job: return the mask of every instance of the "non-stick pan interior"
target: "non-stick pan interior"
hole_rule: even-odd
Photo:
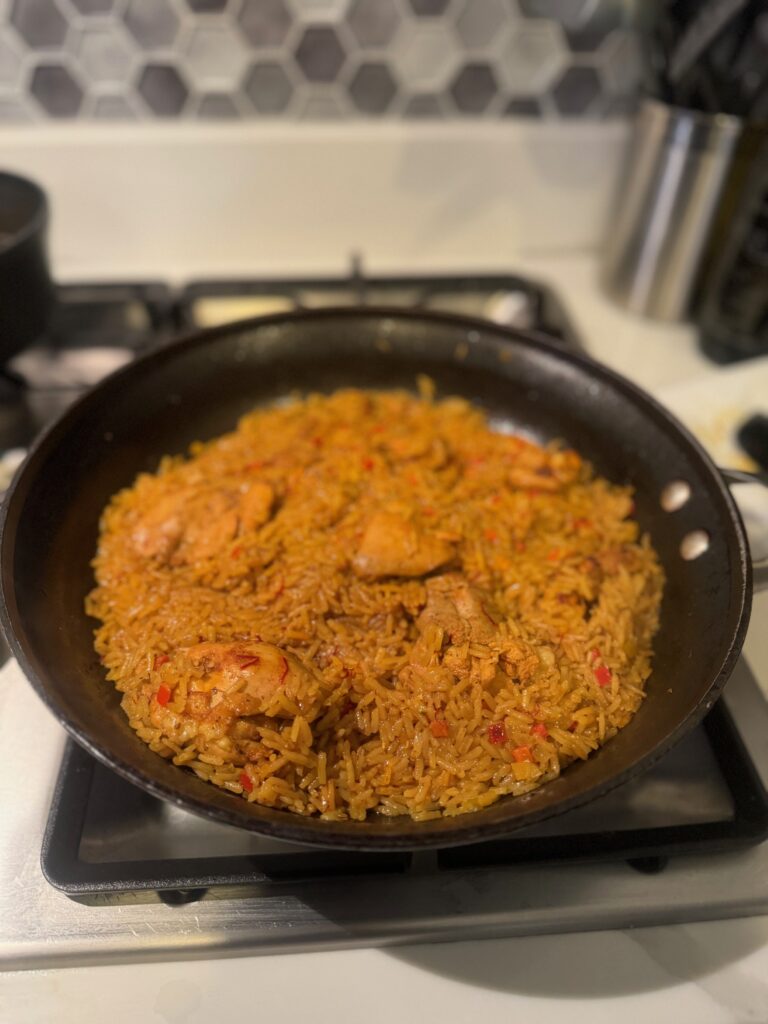
[[[222,821],[300,841],[341,846],[379,847],[436,845],[490,838],[585,801],[657,759],[713,702],[737,655],[746,622],[748,587],[744,535],[729,494],[705,457],[667,415],[627,383],[585,359],[565,355],[538,341],[456,318],[363,311],[326,311],[268,319],[219,329],[169,346],[114,375],[65,414],[32,452],[8,499],[1,551],[6,626],[15,655],[42,697],[89,750],[147,789]],[[253,805],[206,784],[154,754],[131,732],[92,648],[93,621],[84,617],[83,600],[93,582],[89,563],[95,548],[99,514],[110,496],[144,470],[154,470],[162,454],[183,452],[191,441],[225,432],[247,409],[310,390],[331,391],[342,386],[415,389],[418,374],[431,376],[440,395],[460,394],[486,409],[497,424],[540,439],[561,438],[591,460],[602,475],[635,485],[637,514],[661,555],[668,580],[647,700],[631,724],[590,760],[569,767],[561,777],[524,798],[504,800],[477,814],[425,823],[379,819],[360,824],[310,820]],[[660,507],[661,488],[677,478],[687,480],[693,495],[683,508],[671,514]],[[687,562],[680,554],[681,539],[692,530],[706,530],[711,546],[701,557]]]

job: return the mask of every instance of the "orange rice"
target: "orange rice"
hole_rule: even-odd
[[[332,820],[383,814],[425,819],[474,811],[508,795],[521,795],[557,776],[571,760],[587,757],[629,722],[643,700],[664,581],[657,556],[633,519],[632,490],[601,479],[574,451],[491,430],[483,414],[459,398],[434,401],[424,381],[421,394],[343,390],[329,396],[313,395],[246,415],[233,433],[192,447],[188,457],[170,457],[113,498],[104,513],[94,567],[98,584],[87,599],[87,612],[100,621],[94,643],[134,730],[158,754],[249,801]]]

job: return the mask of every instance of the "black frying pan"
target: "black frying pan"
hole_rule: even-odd
[[[702,449],[665,410],[627,381],[583,356],[563,353],[537,337],[462,318],[425,313],[349,309],[279,315],[218,328],[188,337],[141,359],[107,379],[68,410],[35,445],[7,495],[0,548],[3,624],[12,650],[35,689],[68,731],[101,761],[147,791],[215,820],[298,842],[363,849],[412,848],[467,843],[499,836],[594,799],[650,766],[699,721],[716,700],[738,657],[748,620],[751,598],[751,568],[743,525],[727,486]],[[243,412],[297,390],[330,391],[342,386],[413,389],[417,373],[430,374],[442,395],[463,395],[494,417],[539,439],[562,438],[593,462],[599,474],[635,486],[637,515],[663,560],[667,583],[647,699],[628,727],[588,761],[570,766],[561,777],[523,798],[506,798],[483,812],[418,824],[406,819],[327,823],[261,807],[207,784],[151,752],[132,732],[91,645],[94,622],[84,616],[83,601],[93,582],[89,561],[95,550],[99,514],[111,495],[143,470],[154,470],[162,454],[183,452],[191,441],[228,431]],[[690,485],[690,499],[675,512],[664,511],[659,500],[666,485],[679,479]],[[705,531],[710,545],[691,561],[681,556],[681,545],[692,531]]]

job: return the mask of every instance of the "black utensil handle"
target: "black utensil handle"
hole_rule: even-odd
[[[720,467],[720,472],[724,480],[729,487],[739,484],[759,484],[768,489],[768,473],[756,473],[740,470]],[[768,555],[753,562],[753,590],[756,592],[768,590]]]

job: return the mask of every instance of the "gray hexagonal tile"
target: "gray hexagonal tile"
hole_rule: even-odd
[[[239,29],[252,46],[261,47],[279,46],[284,40],[292,24],[291,14],[283,0],[244,0],[238,18]]]
[[[132,63],[135,51],[118,24],[113,24],[103,28],[87,28],[83,31],[78,50],[79,62],[87,77],[94,82],[122,82],[127,76]]]
[[[448,8],[450,0],[409,0],[409,4],[412,11],[417,17],[429,17],[438,16],[444,14]],[[484,2],[484,0],[478,0],[478,2]]]
[[[37,49],[62,46],[67,33],[67,22],[53,0],[14,0],[10,12],[10,22],[25,42],[31,47]]]
[[[253,66],[248,73],[243,86],[243,91],[257,112],[266,115],[275,115],[283,113],[290,104],[294,89],[293,84],[280,64],[273,62],[262,62]]]
[[[157,117],[174,117],[179,115],[185,107],[189,94],[187,86],[176,67],[171,64],[158,62],[145,65],[137,79],[137,92],[151,112]]]
[[[126,96],[118,94],[98,95],[93,102],[92,117],[97,120],[118,121],[129,121],[136,120],[138,116],[135,107]]]
[[[615,118],[625,119],[635,114],[640,102],[640,95],[639,92],[635,94],[608,96],[602,97],[600,114],[604,119]]]
[[[320,94],[314,92],[307,99],[300,113],[300,119],[305,120],[325,121],[332,120],[339,120],[345,117],[346,112],[338,96],[332,93],[326,94]]]
[[[69,0],[69,3],[76,9],[78,13],[85,16],[110,14],[115,7],[115,0]]]
[[[295,19],[304,23],[315,22],[332,23],[337,24],[342,21],[347,12],[351,0],[290,0]]]
[[[349,82],[348,89],[351,100],[355,108],[360,112],[371,115],[380,115],[385,113],[391,106],[397,92],[397,84],[387,64],[370,62],[361,64],[357,69]]]
[[[239,85],[248,63],[248,52],[241,40],[240,35],[227,25],[212,25],[202,24],[194,27],[185,45],[186,56],[184,64],[193,84],[199,88],[213,88],[221,90],[234,89]]]
[[[550,18],[556,20],[563,26],[570,29],[578,28],[591,18],[595,11],[597,4],[596,0],[518,0],[521,11],[525,14],[535,18]]]
[[[135,39],[144,49],[149,50],[170,46],[175,40],[179,27],[179,19],[168,0],[128,0],[127,6],[123,14],[123,19],[128,30]]]
[[[601,77],[609,92],[631,94],[637,90],[641,82],[644,70],[643,56],[639,37],[635,32],[616,30],[606,40],[599,52],[598,58]]]
[[[16,82],[18,77],[21,65],[21,59],[14,45],[13,46],[6,33],[0,32],[0,84],[5,85],[10,85]]]
[[[226,10],[229,0],[185,0],[187,6],[195,13],[220,13]]]
[[[572,53],[585,54],[594,53],[599,50],[607,37],[615,27],[613,23],[606,21],[601,24],[588,25],[581,29],[567,31],[567,37],[568,45]]]
[[[441,90],[446,86],[461,60],[461,52],[455,35],[444,23],[436,22],[431,24],[417,24],[399,36],[394,45],[391,58],[392,64],[400,81],[407,92],[424,92]]]
[[[0,96],[0,124],[26,123],[33,120],[33,116],[28,106],[24,104],[21,100],[13,97],[4,97]]]
[[[499,34],[506,28],[510,20],[510,8],[501,0],[465,0],[456,23],[456,31],[466,48],[475,50],[484,49],[498,43]]]
[[[508,101],[503,112],[504,116],[511,117],[538,118],[542,117],[542,110],[540,102],[536,98],[530,97],[514,97]]]
[[[217,120],[234,120],[240,118],[240,113],[231,96],[221,93],[213,93],[200,97],[197,109],[197,116],[202,119]]]
[[[29,92],[50,118],[75,118],[81,109],[84,94],[83,90],[69,69],[61,64],[52,62],[35,66],[30,82]]]
[[[444,112],[439,97],[431,94],[420,94],[411,97],[407,102],[403,110],[403,117],[410,119],[434,119],[444,117]]]
[[[591,67],[581,66],[575,66],[568,69],[562,76],[552,90],[552,96],[558,111],[565,116],[578,116],[586,113],[601,94],[601,85],[599,77],[595,69]]]
[[[305,78],[313,82],[330,82],[336,79],[345,60],[345,54],[337,34],[331,26],[315,25],[307,28],[303,33],[295,51],[295,59]]]
[[[358,44],[365,48],[387,46],[392,40],[400,23],[400,16],[394,0],[353,0],[347,18],[349,27]]]
[[[511,94],[535,95],[545,91],[563,70],[567,63],[568,54],[562,29],[552,21],[522,21],[513,27],[509,40],[501,51],[495,66],[501,83]]]
[[[465,114],[481,114],[485,112],[497,93],[497,81],[490,66],[482,63],[471,63],[464,66],[456,76],[450,87],[450,94],[458,111]]]

